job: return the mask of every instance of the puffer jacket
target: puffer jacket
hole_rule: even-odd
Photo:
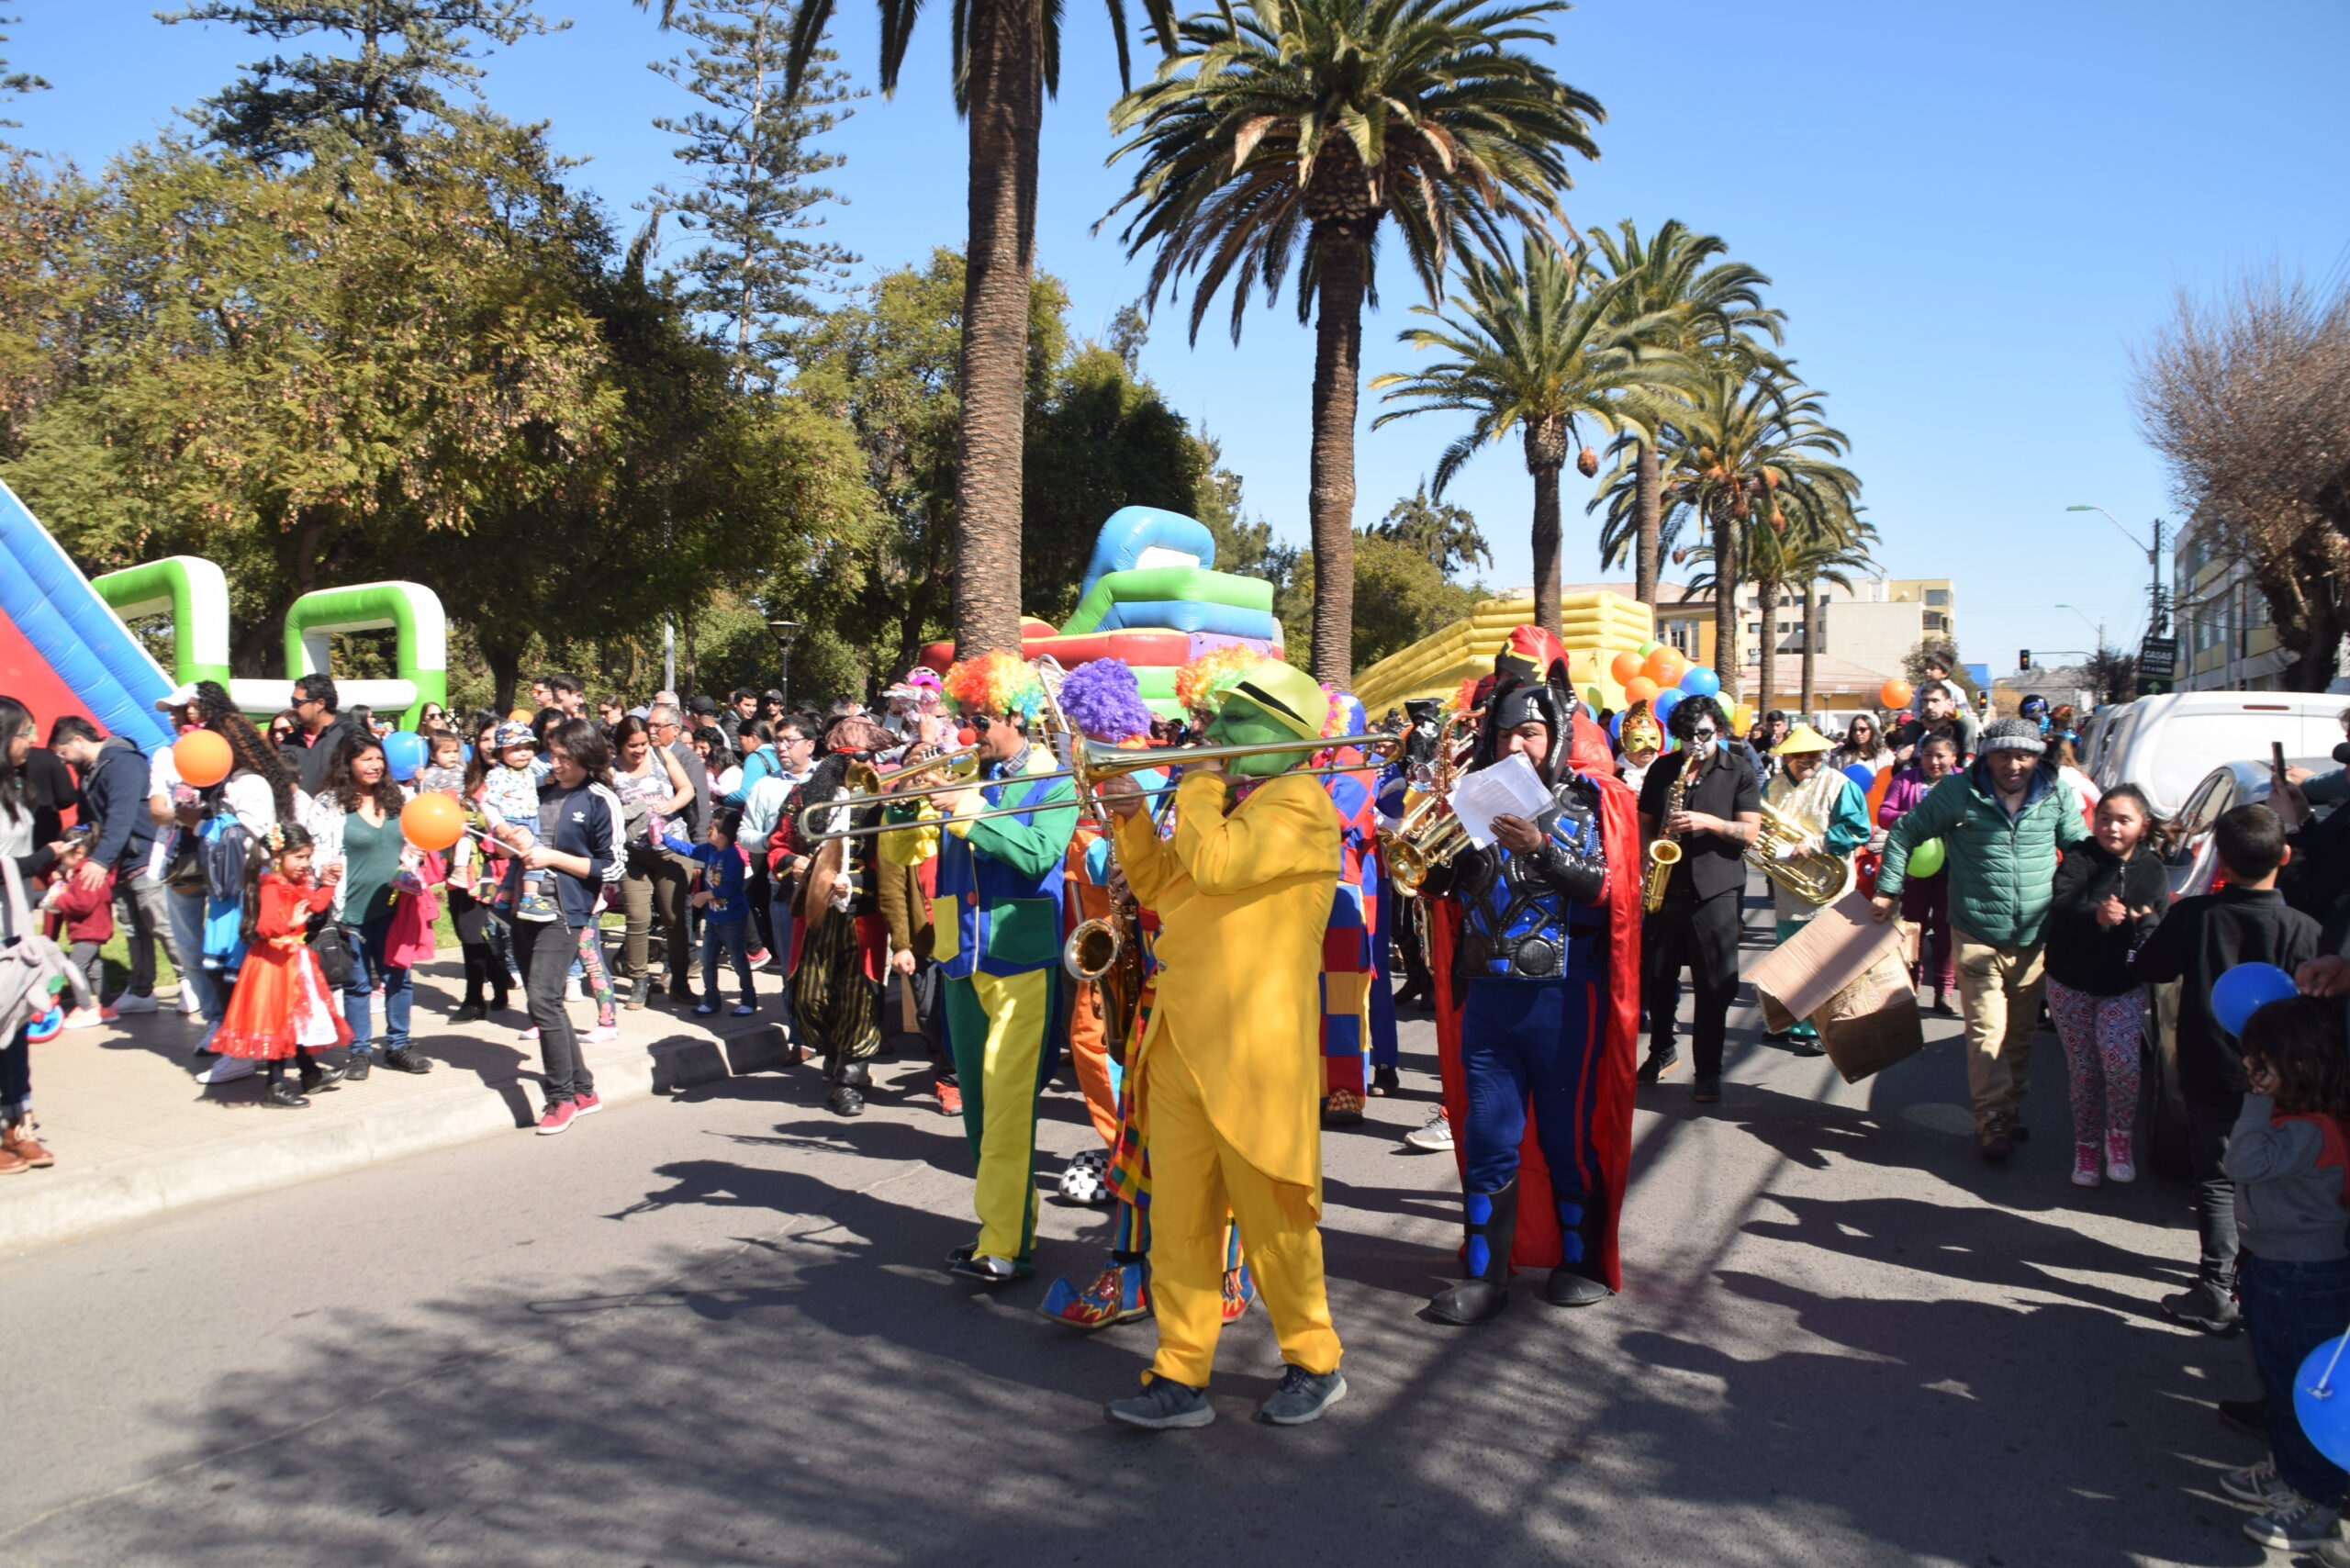
[[[2060,850],[2089,838],[2074,790],[2047,766],[2035,769],[2021,809],[2011,821],[1988,780],[1987,765],[1981,762],[1941,780],[1919,805],[1901,818],[1888,833],[1876,886],[1879,897],[1899,895],[1909,854],[1929,839],[1946,840],[1951,923],[1970,938],[2002,947],[2026,947],[2039,943],[2051,904]]]

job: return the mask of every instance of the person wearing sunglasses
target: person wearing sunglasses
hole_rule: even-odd
[[[1654,1083],[1680,1059],[1673,1039],[1681,971],[1690,970],[1693,991],[1694,1099],[1702,1103],[1718,1102],[1728,1013],[1739,986],[1740,903],[1747,875],[1743,856],[1761,823],[1761,790],[1753,767],[1725,739],[1729,722],[1715,699],[1692,695],[1673,708],[1668,727],[1682,746],[1650,767],[1639,796],[1640,840],[1644,846],[1662,835],[1677,841],[1683,853],[1670,874],[1662,902],[1642,924],[1642,991],[1651,1027],[1651,1048],[1639,1074],[1641,1083]]]

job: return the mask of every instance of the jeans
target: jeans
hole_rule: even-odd
[[[203,893],[185,894],[167,887],[162,892],[174,962],[185,955],[192,960],[179,969],[182,985],[190,988],[208,1023],[202,1045],[208,1046],[225,1011],[227,988],[219,973],[204,966],[202,956],[207,899]],[[94,989],[97,986],[100,972],[94,967],[90,974]]]
[[[343,1014],[351,1032],[350,1054],[354,1058],[366,1057],[372,1047],[370,991],[379,980],[383,987],[386,1025],[385,1049],[405,1049],[408,1045],[412,993],[409,969],[389,966],[384,959],[392,916],[385,914],[346,930],[353,958],[351,975],[344,990]]]
[[[2238,1284],[2249,1344],[2266,1395],[2270,1450],[2281,1478],[2303,1496],[2329,1507],[2338,1507],[2349,1475],[2315,1448],[2298,1422],[2293,1397],[2297,1372],[2311,1351],[2343,1331],[2350,1317],[2350,1259],[2297,1262],[2270,1260],[2246,1254]],[[2331,1386],[2340,1392],[2350,1384],[2350,1356],[2336,1367]]]
[[[797,1027],[792,1007],[792,988],[789,978],[792,967],[791,951],[794,931],[792,903],[797,889],[793,881],[788,878],[773,882],[774,892],[770,911],[774,945],[771,951],[786,976],[779,1001],[780,1019],[788,1035]]]
[[[538,1028],[548,1105],[593,1095],[593,1078],[585,1065],[565,1002],[565,980],[578,952],[579,930],[557,922],[516,921],[511,927],[512,939],[522,968],[529,1015]]]
[[[201,966],[201,943],[185,946],[174,937],[167,890],[142,869],[118,879],[115,899],[115,919],[126,934],[130,974],[125,993],[144,997],[151,993],[156,980],[155,946],[162,942],[176,970],[184,979]],[[200,927],[202,900],[196,901]]]
[[[0,1046],[0,1121],[14,1123],[29,1119],[31,1106],[28,1033],[29,1024],[18,1028],[4,1046]]]
[[[2199,1278],[2225,1296],[2233,1282],[2239,1243],[2235,1214],[2233,1183],[2221,1166],[2232,1132],[2243,1108],[2241,1095],[2231,1095],[2215,1104],[2187,1099],[2187,1151],[2195,1189],[2194,1202],[2200,1243]]]
[[[748,957],[748,943],[751,927],[747,919],[726,922],[709,920],[703,924],[701,954],[704,1002],[715,1008],[721,991],[720,972],[722,958],[730,958],[740,985],[742,1002],[755,1007],[756,1001],[753,974]]]

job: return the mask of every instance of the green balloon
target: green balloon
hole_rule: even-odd
[[[1641,644],[1636,651],[1638,655],[1644,659],[1663,645],[1661,642],[1652,640]]]
[[[1907,876],[1930,877],[1942,870],[1946,858],[1946,846],[1943,839],[1936,838],[1919,845],[1910,852],[1906,868]]]

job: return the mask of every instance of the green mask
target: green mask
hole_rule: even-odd
[[[1206,732],[1211,745],[1257,745],[1298,741],[1296,732],[1245,696],[1228,695]],[[1271,778],[1307,759],[1313,748],[1301,745],[1296,749],[1232,759],[1226,765],[1234,775],[1251,778]]]

